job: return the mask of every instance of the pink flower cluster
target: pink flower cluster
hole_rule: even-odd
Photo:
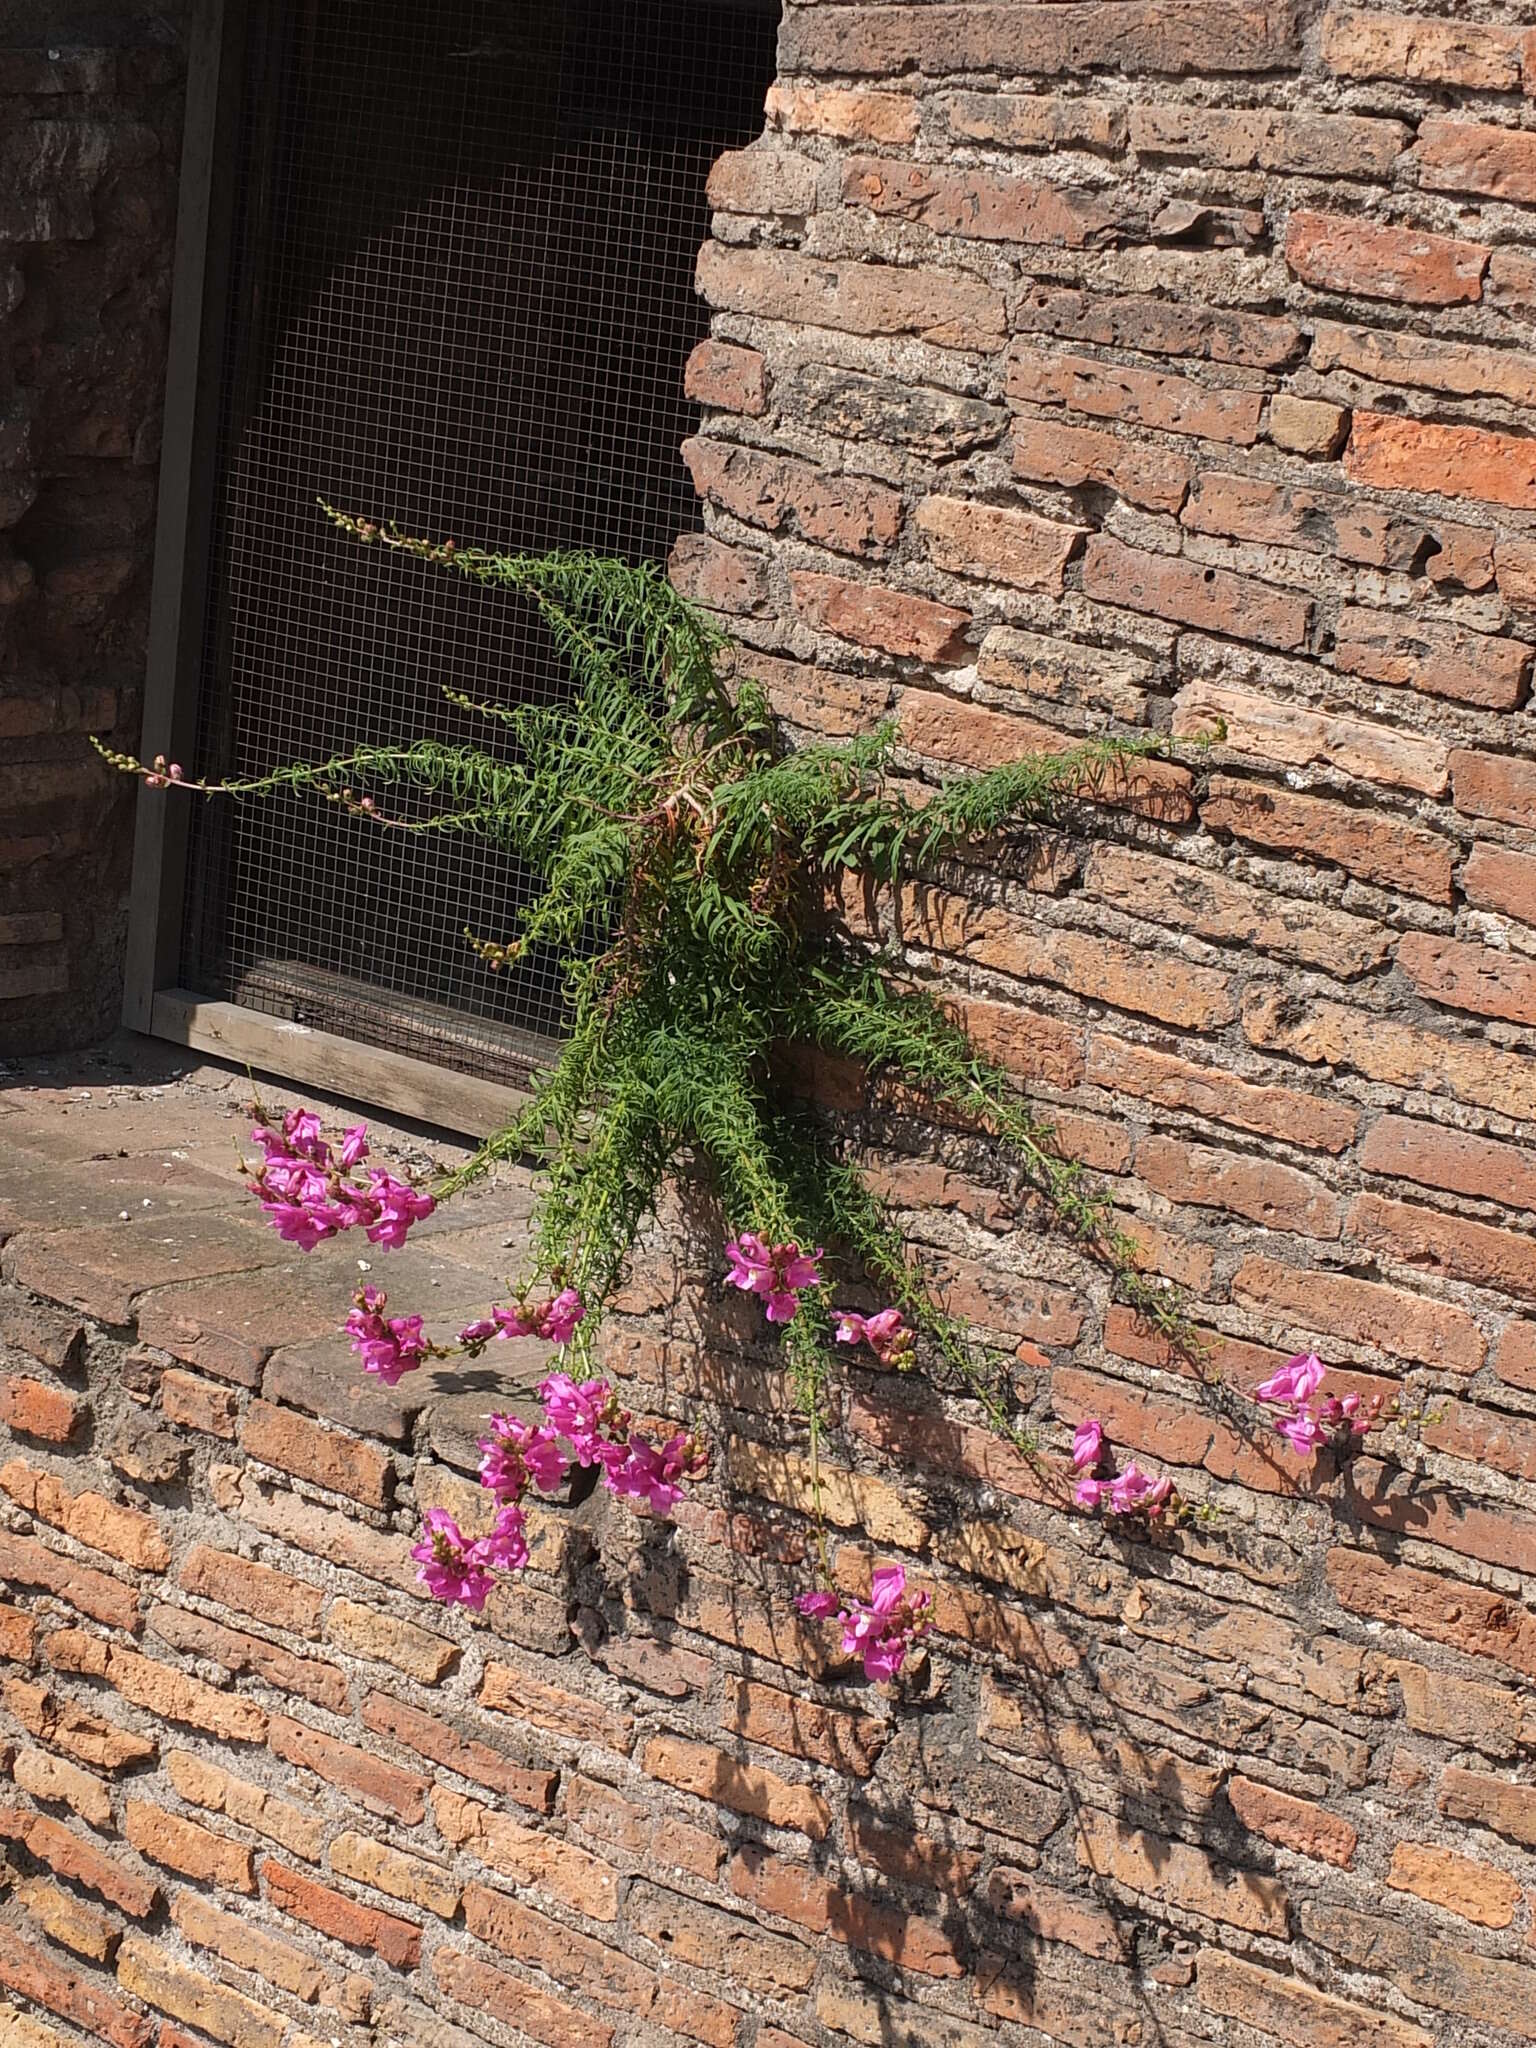
[[[587,1312],[579,1290],[563,1286],[554,1296],[534,1304],[520,1296],[509,1306],[492,1308],[490,1315],[466,1326],[459,1334],[459,1343],[470,1355],[478,1355],[488,1341],[535,1336],[560,1346],[568,1343]]]
[[[911,1351],[914,1339],[912,1331],[905,1326],[901,1310],[892,1307],[867,1317],[852,1311],[838,1311],[835,1341],[840,1344],[867,1343],[881,1364],[888,1367],[899,1364]]]
[[[1298,1456],[1306,1456],[1331,1443],[1351,1446],[1366,1435],[1380,1418],[1382,1403],[1379,1396],[1364,1404],[1358,1394],[1318,1399],[1327,1369],[1315,1353],[1295,1353],[1286,1365],[1253,1390],[1255,1399],[1278,1410],[1274,1426]]]
[[[1077,1506],[1090,1510],[1102,1508],[1115,1517],[1143,1516],[1149,1523],[1159,1520],[1179,1500],[1168,1477],[1154,1480],[1132,1461],[1121,1471],[1115,1471],[1100,1420],[1086,1417],[1075,1430],[1071,1464],[1081,1475],[1073,1495]]]
[[[434,1212],[436,1202],[379,1168],[366,1169],[366,1186],[349,1177],[369,1156],[366,1125],[348,1127],[334,1151],[314,1111],[288,1110],[280,1128],[262,1120],[250,1134],[264,1156],[248,1181],[280,1237],[306,1251],[352,1227],[362,1227],[369,1241],[385,1249],[402,1248],[411,1225]]]
[[[529,1563],[523,1502],[531,1485],[550,1495],[565,1483],[572,1461],[584,1467],[600,1466],[605,1488],[658,1514],[668,1513],[683,1496],[683,1482],[700,1476],[706,1464],[701,1444],[692,1432],[679,1431],[659,1446],[632,1428],[633,1416],[619,1404],[610,1382],[598,1378],[581,1382],[559,1373],[550,1375],[538,1389],[545,1416],[539,1424],[501,1413],[490,1417],[490,1434],[481,1440],[480,1482],[500,1503],[491,1535],[470,1542],[444,1510],[433,1510],[426,1519],[426,1534],[411,1554],[423,1564],[417,1578],[438,1598],[480,1609],[494,1582],[494,1570],[521,1571]]]
[[[910,1647],[930,1626],[924,1612],[932,1602],[925,1591],[907,1592],[905,1569],[900,1566],[881,1566],[872,1571],[870,1597],[866,1600],[853,1599],[845,1609],[830,1590],[802,1594],[797,1603],[800,1613],[811,1619],[833,1618],[842,1628],[841,1646],[845,1654],[860,1656],[866,1676],[873,1681],[891,1680],[901,1671]]]
[[[364,1286],[354,1296],[355,1305],[345,1321],[352,1347],[362,1358],[364,1371],[392,1388],[407,1373],[418,1368],[434,1350],[423,1337],[423,1320],[420,1315],[386,1318],[387,1294],[371,1286]]]
[[[731,1269],[727,1283],[765,1299],[767,1321],[774,1323],[789,1323],[798,1314],[800,1294],[819,1284],[822,1249],[804,1253],[794,1241],[770,1246],[754,1232],[744,1231],[727,1243],[724,1250]]]

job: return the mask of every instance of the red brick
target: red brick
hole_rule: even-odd
[[[1345,1868],[1352,1867],[1359,1832],[1339,1815],[1329,1813],[1314,1803],[1235,1773],[1228,1783],[1226,1796],[1242,1827],[1296,1853]]]
[[[1407,1892],[1480,1925],[1497,1928],[1510,1926],[1522,1896],[1520,1884],[1512,1875],[1486,1863],[1432,1844],[1397,1841],[1387,1879],[1388,1886]]]
[[[308,2004],[316,2005],[357,2022],[368,2020],[372,1987],[363,1975],[334,1969],[250,1924],[249,1920],[218,1909],[190,1891],[181,1891],[171,1902],[171,1919],[192,1944],[212,1950],[237,1968],[250,1972]]]
[[[1311,603],[1301,596],[1262,585],[1247,576],[1132,547],[1101,533],[1090,538],[1083,560],[1083,588],[1090,597],[1207,631],[1281,648],[1295,648],[1304,645],[1310,627]]]
[[[1282,1940],[1289,1934],[1289,1913],[1284,1888],[1277,1879],[1229,1866],[1190,1844],[1127,1828],[1108,1816],[1083,1807],[1077,1817],[1079,1863],[1103,1879],[1188,1912]]]
[[[518,1887],[538,1888],[594,1919],[613,1921],[618,1914],[618,1874],[612,1865],[543,1830],[531,1828],[440,1785],[432,1792],[432,1808],[439,1831],[446,1841],[465,1846],[484,1863],[514,1880]]]
[[[163,1573],[170,1561],[170,1547],[152,1515],[122,1507],[94,1491],[71,1492],[57,1477],[14,1458],[0,1468],[0,1488],[31,1514],[58,1527],[77,1541],[151,1573]]]
[[[1481,347],[1458,341],[1320,322],[1314,340],[1310,363],[1317,370],[1341,369],[1376,381],[1438,391],[1464,397],[1501,397],[1516,405],[1536,404],[1536,358],[1509,350]],[[1492,537],[1483,534],[1479,546],[1486,549]]]
[[[114,1773],[153,1758],[157,1752],[154,1739],[128,1731],[84,1711],[73,1702],[56,1697],[40,1687],[7,1678],[0,1687],[0,1701],[31,1735],[94,1768]]]
[[[81,1884],[135,1918],[143,1918],[153,1910],[160,1897],[159,1885],[116,1861],[66,1825],[20,1806],[0,1805],[0,1838],[21,1844],[28,1853],[44,1863],[59,1876]]]
[[[728,1685],[719,1710],[721,1727],[745,1739],[829,1766],[844,1776],[868,1777],[888,1738],[884,1724],[866,1714],[843,1712],[747,1679]]]
[[[614,2037],[614,2028],[530,1985],[526,1980],[513,1978],[460,1951],[443,1948],[432,1954],[431,1968],[434,1979],[447,1997],[503,2021],[508,2013],[516,2013],[518,2030],[552,2048],[608,2048]]]
[[[1271,1313],[1283,1328],[1307,1330],[1325,1346],[1332,1335],[1375,1347],[1390,1356],[1448,1371],[1470,1374],[1478,1369],[1486,1355],[1486,1342],[1474,1320],[1465,1311],[1388,1286],[1326,1271],[1294,1269],[1264,1258],[1249,1257],[1241,1263],[1232,1281],[1233,1301]]]
[[[1251,1083],[1150,1047],[1132,1044],[1095,1031],[1090,1037],[1085,1076],[1092,1085],[1305,1147],[1338,1154],[1353,1142],[1359,1123],[1358,1113],[1348,1106],[1288,1088]]]
[[[617,1848],[662,1871],[685,1870],[707,1881],[714,1878],[726,1852],[726,1844],[717,1836],[671,1817],[663,1818],[621,1797],[608,1787],[578,1776],[570,1781],[565,1803],[568,1821],[601,1843],[608,1854]]]
[[[664,1783],[780,1827],[799,1830],[817,1841],[825,1837],[831,1822],[826,1802],[811,1787],[791,1784],[761,1766],[744,1763],[708,1746],[666,1737],[648,1743],[641,1762],[648,1775]]]
[[[914,335],[935,346],[965,349],[997,347],[1005,337],[1005,311],[1002,296],[989,285],[937,269],[826,261],[783,250],[730,248],[711,242],[701,248],[697,269],[698,289],[715,309],[864,335]]]
[[[828,474],[793,458],[719,440],[696,437],[683,444],[682,452],[700,496],[747,522],[776,533],[791,525],[805,538],[859,557],[876,558],[888,553],[902,526],[901,494],[866,479]]]
[[[866,1809],[852,1808],[849,1814],[849,1840],[854,1855],[861,1863],[905,1883],[923,1885],[960,1898],[970,1898],[982,1860],[981,1852],[953,1847],[919,1831],[932,1822],[888,1824]]]
[[[516,1721],[536,1725],[572,1741],[598,1743],[626,1755],[633,1744],[635,1721],[631,1714],[604,1707],[600,1702],[550,1685],[530,1672],[491,1660],[486,1665],[478,1697],[480,1705],[509,1715]]]
[[[198,1544],[187,1553],[177,1579],[184,1590],[256,1618],[276,1628],[310,1637],[319,1635],[319,1618],[326,1600],[321,1591],[288,1574],[246,1558]]]
[[[1510,1231],[1429,1208],[1388,1200],[1373,1193],[1356,1196],[1347,1218],[1348,1234],[1390,1258],[1439,1272],[1479,1285],[1526,1296],[1536,1296],[1536,1240],[1527,1231]]]
[[[965,636],[972,623],[969,613],[899,591],[806,571],[791,571],[790,586],[796,613],[815,629],[873,650],[940,664],[956,665],[966,657]]]
[[[961,1976],[963,1970],[951,1941],[939,1928],[918,1917],[843,1890],[803,1867],[750,1845],[736,1852],[727,1872],[730,1888],[758,1910],[789,1919],[815,1933],[869,1952],[904,1969],[940,1978]]]
[[[1378,683],[1416,688],[1427,694],[1498,710],[1514,709],[1525,697],[1532,649],[1522,643],[1450,627],[1424,626],[1392,615],[1345,606],[1338,621],[1335,660],[1340,673],[1356,674]]]
[[[1334,6],[1323,20],[1322,53],[1326,67],[1341,77],[1381,79],[1510,91],[1520,86],[1522,29],[1436,18]]]
[[[475,1781],[538,1813],[552,1812],[560,1775],[555,1771],[524,1766],[508,1760],[488,1744],[465,1737],[446,1722],[381,1693],[370,1693],[362,1704],[362,1721],[370,1731],[393,1739],[440,1766]]]
[[[1248,946],[1324,970],[1339,979],[1351,979],[1382,963],[1391,954],[1391,935],[1381,926],[1345,913],[1278,896],[1188,861],[1172,861],[1122,846],[1097,846],[1089,858],[1084,894],[1163,929],[1187,929],[1210,941]]]
[[[350,1947],[368,1950],[396,1968],[414,1970],[420,1963],[422,1930],[412,1923],[356,1901],[267,1856],[261,1866],[268,1899],[275,1906]]]
[[[250,1404],[241,1431],[241,1445],[250,1457],[374,1508],[388,1505],[394,1483],[391,1458],[372,1444],[344,1434],[258,1399]]]
[[[1044,75],[1107,70],[1132,73],[1243,72],[1286,68],[1297,61],[1296,26],[1292,10],[1237,0],[1214,0],[1198,7],[1185,0],[1091,0],[1091,4],[1063,4],[1022,10],[1012,5],[893,5],[874,10],[858,5],[820,5],[793,12],[784,23],[780,48],[782,70],[890,78],[911,67],[935,75],[971,72]]]
[[[1333,863],[1364,880],[1434,901],[1450,902],[1453,891],[1454,848],[1437,834],[1376,810],[1357,809],[1330,800],[1218,775],[1211,777],[1200,817],[1208,830],[1226,831],[1255,843],[1322,862]]]
[[[408,1592],[421,1599],[426,1597],[416,1580],[417,1567],[408,1554],[412,1540],[408,1535],[382,1532],[361,1525],[355,1516],[321,1508],[282,1489],[267,1493],[252,1475],[243,1475],[218,1503],[255,1529],[342,1568]]]
[[[89,1403],[62,1388],[21,1375],[12,1375],[0,1381],[0,1422],[15,1432],[50,1443],[67,1444],[82,1429],[90,1414]]]
[[[222,1666],[231,1675],[252,1674],[281,1689],[338,1713],[349,1711],[350,1697],[345,1672],[318,1658],[303,1658],[260,1637],[225,1627],[209,1618],[180,1608],[157,1604],[148,1616],[148,1631],[172,1647]]]
[[[1536,1323],[1511,1322],[1504,1330],[1494,1362],[1497,1375],[1507,1383],[1536,1391]]]
[[[1280,1162],[1193,1145],[1171,1137],[1152,1136],[1142,1141],[1135,1160],[1138,1176],[1170,1200],[1226,1210],[1272,1230],[1286,1230],[1317,1238],[1335,1238],[1341,1233],[1341,1208],[1335,1196],[1315,1178]]]
[[[1011,587],[1057,593],[1064,589],[1066,564],[1084,533],[1080,528],[1049,521],[1023,510],[944,496],[923,498],[917,509],[916,524],[925,537],[929,556],[950,572],[1004,583]]]
[[[1118,435],[1109,429],[1074,426],[1059,420],[1028,417],[1015,420],[1012,445],[1014,473],[1030,480],[1074,488],[1085,483],[1105,484],[1128,502],[1156,511],[1176,513],[1184,502],[1192,475],[1188,461],[1180,454],[1157,444]]]
[[[1125,110],[1107,100],[1034,93],[969,92],[946,95],[938,104],[949,135],[957,140],[993,143],[1016,149],[1051,149],[1074,146],[1106,151],[1120,149],[1126,138]]]
[[[1398,963],[1422,995],[1447,1006],[1525,1024],[1536,1023],[1536,964],[1505,952],[1427,933],[1411,932],[1404,936],[1398,948]]]
[[[266,1736],[267,1716],[257,1704],[206,1684],[160,1662],[76,1629],[56,1630],[46,1641],[46,1655],[55,1669],[102,1677],[126,1699],[154,1716],[199,1726],[225,1741],[260,1741]]]
[[[35,1646],[36,1626],[34,1618],[20,1609],[0,1603],[0,1658],[25,1664],[31,1661]]]
[[[1053,354],[1015,342],[1008,355],[1007,393],[1014,402],[1061,405],[1087,415],[1245,447],[1256,441],[1263,403],[1262,391],[1210,386],[1162,371],[1132,368],[1083,357]]]
[[[1430,189],[1481,194],[1518,203],[1536,203],[1536,134],[1503,126],[1433,116],[1420,123],[1415,151],[1420,186]]]
[[[1536,605],[1536,545],[1517,538],[1498,536],[1493,543],[1493,559],[1500,593],[1512,604],[1528,608]]]
[[[168,1369],[161,1378],[161,1406],[165,1420],[173,1425],[189,1427],[225,1440],[232,1440],[235,1436],[238,1398],[232,1389],[211,1384],[199,1375]]]
[[[131,1799],[124,1804],[123,1831],[125,1839],[144,1856],[183,1874],[224,1889],[252,1895],[256,1889],[252,1866],[252,1851],[244,1845],[166,1811],[148,1801]]]
[[[155,2037],[154,2023],[135,2012],[112,1995],[108,1980],[98,1973],[81,1971],[60,1962],[52,1952],[39,1947],[8,1930],[5,1941],[0,1943],[0,1984],[82,2028],[90,2037],[111,2043],[113,2048],[149,2048]]]
[[[1479,299],[1490,250],[1479,244],[1404,227],[1374,225],[1356,217],[1329,215],[1302,210],[1290,215],[1285,240],[1285,259],[1293,274],[1315,288],[1412,304],[1442,305]]]
[[[1536,440],[1465,425],[1438,423],[1356,410],[1344,459],[1345,472],[1356,482],[1376,488],[1435,494],[1524,509],[1536,508]]]
[[[1469,905],[1507,915],[1527,925],[1536,926],[1536,857],[1483,842],[1472,848],[1461,876],[1462,887]]]
[[[685,369],[685,395],[695,403],[753,417],[761,416],[767,405],[765,363],[758,351],[707,338],[694,348]]]
[[[1435,2037],[1405,2020],[1320,1991],[1295,1974],[1280,1975],[1214,1949],[1202,1949],[1197,1960],[1197,1990],[1201,2004],[1209,2012],[1247,2023],[1293,2048],[1435,2048]]]
[[[273,1715],[267,1740],[274,1753],[288,1762],[308,1770],[354,1796],[366,1810],[413,1825],[424,1819],[427,1780],[379,1760],[370,1752],[336,1740],[282,1716]]]
[[[777,83],[769,88],[765,109],[769,125],[791,132],[821,134],[844,140],[902,145],[915,139],[919,124],[917,101],[903,92],[823,88]]]
[[[1536,1421],[1460,1402],[1440,1400],[1436,1403],[1433,1418],[1423,1425],[1424,1441],[1432,1448],[1482,1466],[1487,1466],[1525,1480],[1536,1479]]]
[[[1069,1090],[1083,1077],[1082,1032],[1038,1011],[976,998],[954,998],[951,1008],[978,1052],[1013,1074]]]
[[[878,158],[853,158],[843,166],[843,196],[846,203],[866,206],[879,215],[915,222],[937,233],[990,241],[1081,249],[1110,244],[1134,229],[1134,214],[1126,204],[1055,182],[956,166]]]
[[[542,1971],[597,2001],[643,2016],[650,2007],[656,1988],[651,1974],[625,1953],[577,1932],[501,1893],[470,1883],[464,1893],[465,1924],[470,1932],[514,1959]]]
[[[1536,1211],[1536,1159],[1525,1149],[1440,1125],[1384,1114],[1368,1129],[1360,1154],[1361,1165],[1370,1171],[1457,1193]]]
[[[1335,1549],[1328,1553],[1326,1574],[1335,1596],[1344,1608],[1475,1656],[1490,1658],[1529,1677],[1536,1676],[1536,1619],[1508,1597],[1459,1581],[1395,1565],[1363,1552]]]

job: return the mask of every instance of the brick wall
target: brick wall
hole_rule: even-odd
[[[0,744],[0,1055],[90,1042],[117,1021],[134,795],[105,771],[85,743],[91,732],[136,746],[143,667],[185,55],[175,0],[152,12],[127,0],[77,10],[25,0],[0,6]]]
[[[1226,739],[1098,809],[1092,844],[1037,848],[868,910],[1110,1180],[1151,1267],[1188,1287],[1222,1375],[1204,1388],[1157,1349],[1021,1202],[985,1145],[838,1071],[817,1085],[908,1215],[957,1308],[1006,1351],[1054,1457],[1084,1412],[1220,1517],[1156,1548],[1062,1511],[1036,1471],[919,1382],[855,1370],[839,1398],[826,1499],[839,1581],[900,1557],[936,1598],[931,1658],[899,1701],[823,1655],[790,1604],[807,1579],[806,1453],[750,1307],[720,1299],[718,1246],[673,1216],[637,1269],[607,1351],[636,1409],[705,1422],[714,1469],[671,1533],[596,1500],[542,1516],[529,1579],[475,1621],[426,1606],[405,1554],[422,1507],[472,1501],[473,1418],[492,1396],[425,1379],[365,1399],[329,1327],[356,1276],[346,1256],[288,1267],[230,1189],[229,1138],[168,1097],[93,1142],[68,1099],[1,1115],[0,1491],[0,1825],[14,1882],[0,1909],[0,2048],[106,2039],[120,2048],[476,2048],[790,2048],[1417,2047],[1536,2039],[1530,1848],[1536,1841],[1536,1252],[1536,752],[1527,700],[1535,608],[1536,47],[1516,12],[1309,18],[1238,0],[895,6],[790,0],[765,141],[721,166],[701,282],[719,317],[689,374],[708,416],[690,454],[712,530],[679,550],[678,579],[729,614],[786,714],[808,732],[899,716],[916,768],[982,764],[1116,721]],[[1432,1418],[1382,1435],[1348,1473],[1298,1467],[1255,1422],[1244,1392],[1299,1343]],[[451,1328],[469,1248],[394,1269],[395,1304]],[[459,1217],[482,1262],[518,1236],[521,1190]]]

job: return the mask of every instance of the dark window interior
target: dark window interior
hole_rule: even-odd
[[[494,730],[443,702],[441,683],[497,700],[548,698],[565,684],[533,618],[515,600],[341,538],[322,517],[317,498],[424,533],[522,550],[575,546],[658,560],[700,514],[679,450],[695,419],[682,394],[683,363],[707,324],[691,275],[708,223],[704,184],[714,158],[758,134],[775,55],[778,0],[256,0],[249,23],[196,766],[232,774],[426,733],[494,742]],[[473,840],[383,833],[309,797],[198,809],[181,975],[187,988],[493,1077],[533,1058],[562,1025],[559,983],[548,958],[494,976],[463,941],[463,928],[505,939],[532,880]]]

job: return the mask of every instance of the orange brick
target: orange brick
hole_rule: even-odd
[[[394,1967],[413,1970],[419,1965],[421,1953],[421,1929],[412,1923],[356,1901],[268,1857],[261,1866],[268,1899],[275,1906],[346,1945],[370,1951]]]
[[[541,1970],[595,2000],[642,2016],[650,2008],[656,1986],[650,1972],[619,1950],[577,1932],[499,1892],[470,1883],[464,1893],[465,1921],[470,1933],[518,1961]]]
[[[902,1968],[943,1979],[964,1974],[951,1940],[938,1928],[916,1916],[845,1891],[798,1865],[751,1846],[738,1850],[728,1869],[730,1888],[757,1909],[790,1920],[816,1933],[867,1951]]]
[[[1393,1888],[1409,1892],[1477,1924],[1497,1928],[1510,1926],[1523,1894],[1518,1879],[1496,1867],[1436,1845],[1399,1841],[1395,1846],[1386,1882]]]
[[[393,1484],[393,1467],[389,1457],[372,1444],[328,1428],[290,1411],[259,1400],[252,1402],[241,1429],[241,1445],[251,1457],[369,1506],[382,1507],[389,1502]]]
[[[468,1846],[482,1861],[523,1885],[542,1889],[592,1918],[613,1921],[618,1915],[618,1875],[611,1864],[542,1830],[530,1828],[440,1785],[432,1793],[433,1812],[440,1832],[452,1843]]]
[[[0,1806],[0,1838],[19,1843],[58,1875],[85,1886],[135,1918],[143,1918],[153,1910],[160,1896],[158,1884],[117,1862],[68,1827],[45,1816],[16,1806]]]
[[[427,1780],[381,1761],[367,1751],[324,1735],[284,1716],[273,1715],[267,1741],[275,1754],[351,1794],[369,1811],[413,1825],[424,1819]]]
[[[89,1404],[61,1388],[22,1375],[13,1375],[0,1380],[0,1422],[19,1434],[31,1436],[45,1442],[67,1444],[83,1427],[89,1415]]]
[[[1301,210],[1291,213],[1285,239],[1285,260],[1295,276],[1316,288],[1411,304],[1442,305],[1479,300],[1490,251],[1483,245],[1414,229],[1376,225],[1353,218]]]
[[[0,1947],[0,1984],[79,2026],[89,2037],[111,2043],[113,2048],[149,2048],[155,2037],[154,2023],[112,1996],[111,1981],[94,1972],[83,1972],[61,1962],[56,1955],[9,1932]]]
[[[64,1803],[97,1829],[109,1829],[112,1824],[112,1807],[109,1789],[101,1779],[73,1763],[43,1751],[21,1746],[12,1760],[12,1775],[17,1785],[36,1799]]]
[[[501,2020],[508,2012],[516,2012],[518,2029],[551,2048],[609,2048],[614,2036],[614,2028],[506,1973],[493,1968],[460,1951],[440,1947],[431,1958],[431,1970],[439,1987],[449,1998]]]
[[[251,1972],[306,2003],[318,2005],[359,2023],[369,2017],[371,1988],[367,1979],[356,1973],[338,1971],[250,1924],[249,1920],[221,1910],[191,1892],[179,1892],[171,1902],[171,1918],[191,1943],[210,1949],[237,1968]]]
[[[246,1558],[198,1544],[189,1551],[178,1574],[178,1583],[187,1591],[287,1631],[313,1638],[319,1634],[319,1617],[326,1601],[323,1592],[288,1574]]]
[[[559,1773],[512,1763],[489,1745],[465,1737],[447,1723],[381,1693],[371,1693],[363,1703],[362,1720],[372,1732],[391,1738],[446,1769],[451,1770],[542,1814],[553,1810]]]
[[[233,1390],[215,1385],[200,1376],[172,1369],[165,1372],[161,1380],[161,1408],[166,1421],[174,1425],[189,1427],[222,1439],[231,1440],[235,1437],[238,1397]]]
[[[332,1840],[329,1853],[330,1868],[336,1874],[449,1920],[457,1913],[461,1891],[440,1868],[414,1855],[409,1855],[360,1833],[346,1832]]]
[[[1358,1831],[1340,1816],[1327,1812],[1312,1801],[1305,1800],[1237,1774],[1227,1784],[1228,1801],[1242,1826],[1286,1849],[1344,1868],[1351,1867],[1358,1842]]]
[[[738,1761],[709,1746],[663,1736],[647,1744],[642,1761],[647,1774],[677,1788],[779,1826],[800,1830],[816,1841],[824,1838],[830,1826],[830,1813],[825,1801],[811,1787],[790,1784],[765,1768]]]
[[[170,1547],[152,1515],[122,1507],[93,1491],[71,1492],[53,1475],[13,1458],[0,1468],[0,1487],[31,1514],[62,1529],[74,1539],[129,1564],[154,1573],[164,1572],[170,1561]]]
[[[168,1812],[146,1801],[129,1799],[124,1805],[123,1836],[145,1857],[183,1874],[236,1892],[253,1893],[256,1889],[252,1865],[252,1852],[248,1847]]]

